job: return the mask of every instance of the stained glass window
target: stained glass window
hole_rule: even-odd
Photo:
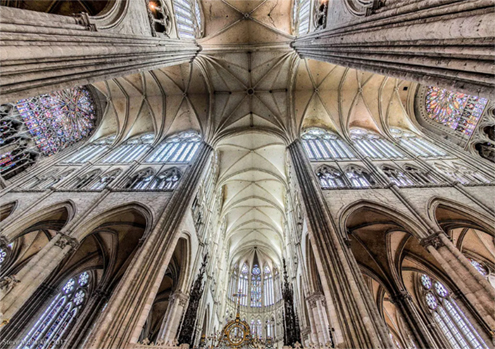
[[[239,284],[238,288],[240,293],[242,294],[240,304],[244,306],[248,305],[247,301],[248,293],[248,287],[249,281],[248,279],[249,269],[246,263],[244,263],[241,269],[241,271],[239,277]]]
[[[88,297],[88,290],[90,282],[90,274],[85,271],[68,280],[60,289],[58,293],[47,307],[34,325],[23,339],[17,349],[29,349],[34,348],[38,349],[45,348],[53,348],[60,345],[78,316],[81,312],[82,308],[85,304]]]
[[[426,304],[432,313],[435,320],[453,348],[460,349],[488,349],[488,347],[454,300],[450,297],[450,293],[444,285],[436,280],[432,280],[428,275],[422,274],[421,279]]]
[[[350,130],[350,134],[351,138],[356,146],[363,155],[369,157],[373,159],[392,159],[405,158],[404,154],[391,143],[379,135],[370,131],[364,129],[358,128],[354,128]]]
[[[447,176],[451,179],[465,185],[473,185],[489,183],[493,181],[493,178],[490,178],[486,175],[478,171],[474,171],[467,167],[457,163],[452,163],[452,166],[436,163],[435,166],[438,170]]]
[[[115,134],[98,140],[91,143],[91,144],[87,145],[69,158],[64,162],[69,163],[83,163],[94,160],[105,152],[115,140]]]
[[[318,168],[316,174],[320,180],[320,182],[322,189],[343,188],[347,187],[344,177],[341,171],[333,167],[327,166],[325,165]]]
[[[132,161],[136,160],[150,148],[154,140],[154,135],[149,133],[141,135],[131,138],[111,151],[102,161],[104,163],[128,163]]]
[[[181,175],[180,171],[176,168],[173,168],[162,171],[156,175],[152,169],[146,168],[135,173],[124,185],[124,189],[149,190],[160,190],[171,191],[175,189],[180,179]]]
[[[198,0],[173,0],[173,3],[175,15],[178,34],[179,38],[192,39],[200,37],[202,32],[201,15],[200,4]]]
[[[410,179],[416,184],[414,185],[421,185],[421,186],[438,184],[442,181],[430,172],[432,171],[425,171],[420,169],[420,168],[410,165],[406,165],[405,168],[405,172]]]
[[[488,274],[487,268],[483,265],[475,260],[471,259],[469,259],[471,264],[480,274],[486,277]]]
[[[70,145],[87,137],[91,133],[95,126],[95,111],[93,102],[89,92],[86,88],[80,87],[45,94],[30,98],[19,100],[16,104],[17,109],[21,115],[36,145],[44,155],[52,155]]]
[[[274,293],[273,282],[273,278],[270,267],[269,266],[265,266],[264,270],[263,291],[264,306],[269,306],[274,304]]]
[[[7,251],[5,249],[1,248],[0,249],[0,268],[5,260],[6,260],[7,256]]]
[[[367,171],[360,167],[356,166],[349,166],[345,172],[348,179],[351,183],[354,188],[367,188],[376,185],[375,181],[370,175]]]
[[[470,137],[487,104],[487,99],[451,91],[437,87],[427,87],[425,98],[425,105],[428,118],[436,122],[444,125]]]
[[[448,154],[443,150],[435,146],[423,138],[411,132],[404,130],[396,128],[392,128],[390,131],[394,137],[399,141],[402,146],[410,151],[415,155],[424,157],[428,158],[437,157],[444,157]]]
[[[293,18],[296,34],[296,35],[300,35],[308,33],[310,26],[311,4],[311,0],[295,0],[294,3],[293,14]]]
[[[261,307],[261,301],[262,297],[261,290],[261,271],[258,265],[255,264],[251,272],[251,307]]]
[[[310,128],[305,130],[301,136],[304,148],[308,156],[311,161],[318,161],[336,159],[352,159],[356,157],[349,148],[346,143],[335,134],[320,128]]]
[[[201,139],[200,135],[196,132],[192,131],[186,131],[173,136],[169,137],[156,148],[146,161],[150,163],[165,162],[171,163],[182,162],[188,162],[192,160],[200,145]]]
[[[385,174],[389,179],[390,181],[400,187],[410,186],[414,185],[413,181],[405,174],[397,168],[389,166],[382,166],[382,169]]]

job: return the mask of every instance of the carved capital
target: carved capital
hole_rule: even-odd
[[[4,294],[5,294],[11,291],[16,285],[16,284],[20,282],[21,281],[16,278],[16,275],[13,275],[9,276],[5,276],[1,278],[0,279],[0,290],[4,292]]]
[[[400,293],[395,294],[392,298],[392,301],[395,303],[401,303],[405,301],[412,301],[412,297],[408,291],[406,290],[402,290],[398,292]]]
[[[0,235],[0,248],[7,248],[8,244],[10,243],[8,239],[6,239],[8,238],[2,235]]]
[[[432,245],[435,249],[439,249],[440,247],[445,246],[445,245],[440,236],[440,234],[444,234],[443,233],[437,232],[438,233],[434,233],[427,237],[422,239],[420,243],[423,247],[427,248]]]
[[[75,249],[79,246],[79,242],[76,239],[64,234],[60,234],[61,236],[59,240],[54,245],[62,249],[64,249],[67,245],[71,246],[71,249]]]
[[[171,296],[173,302],[177,301],[180,307],[185,307],[189,298],[189,296],[181,291],[177,291]]]

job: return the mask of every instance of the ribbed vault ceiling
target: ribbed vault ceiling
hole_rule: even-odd
[[[157,141],[177,132],[193,128],[201,133],[205,140],[216,147],[220,161],[219,188],[223,188],[224,202],[222,214],[226,219],[228,228],[227,237],[230,247],[231,257],[252,253],[255,246],[263,254],[279,261],[282,255],[286,184],[285,169],[285,148],[305,127],[318,126],[333,130],[346,138],[351,127],[362,127],[386,134],[390,126],[412,129],[407,113],[406,103],[410,97],[410,83],[395,79],[311,60],[301,60],[289,45],[294,38],[291,33],[291,1],[279,0],[202,0],[205,37],[197,41],[203,49],[193,63],[146,72],[94,84],[109,100],[102,124],[94,138],[117,133],[116,143],[145,132],[155,132]]]

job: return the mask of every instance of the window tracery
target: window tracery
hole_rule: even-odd
[[[88,299],[90,285],[92,281],[89,272],[85,271],[72,277],[64,284],[60,287],[57,295],[53,297],[51,302],[34,325],[23,339],[17,349],[44,348],[53,348],[60,345],[61,341],[66,337],[71,327],[81,312]]]
[[[135,173],[124,185],[124,189],[147,190],[158,190],[171,191],[175,189],[180,179],[181,175],[180,171],[176,168],[171,168],[161,171],[156,176],[154,170],[150,168],[146,168]]]
[[[148,2],[148,6],[150,22],[152,30],[154,36],[158,36],[163,35],[169,37],[171,30],[172,26],[172,22],[170,12],[166,2],[162,0],[153,0]]]
[[[396,168],[386,165],[381,167],[383,171],[390,181],[400,187],[411,186],[415,185],[414,184],[412,180],[400,170]]]
[[[390,142],[379,135],[370,131],[359,128],[354,128],[350,130],[350,135],[351,139],[362,154],[369,157],[373,159],[396,159],[405,158],[404,154],[392,144]]]
[[[435,164],[435,167],[441,172],[453,180],[465,185],[474,185],[485,184],[492,183],[493,179],[477,171],[468,168],[462,165],[455,163],[454,162],[452,167],[444,164]]]
[[[431,86],[426,89],[425,100],[426,116],[433,121],[446,126],[462,134],[469,136],[472,134],[480,118],[483,113],[488,101],[486,99],[457,92],[450,91],[437,87]]]
[[[390,131],[394,137],[398,140],[401,145],[411,151],[414,155],[429,158],[436,158],[448,156],[446,152],[438,148],[423,138],[411,132],[403,130],[396,128],[391,128]]]
[[[75,170],[73,169],[69,169],[59,174],[57,170],[51,171],[47,173],[33,178],[23,185],[23,189],[34,190],[45,190],[51,188],[58,183],[69,177]]]
[[[256,264],[252,267],[251,274],[251,290],[250,294],[251,298],[251,307],[261,307],[261,271],[260,267]]]
[[[201,137],[197,132],[191,131],[186,131],[173,136],[169,137],[156,148],[153,152],[145,161],[151,163],[164,162],[173,163],[188,162],[192,160],[201,142]]]
[[[335,134],[320,128],[310,128],[305,130],[301,137],[303,144],[303,146],[308,156],[311,161],[316,161],[336,159],[354,159],[356,157],[349,148],[347,144]]]
[[[179,38],[191,39],[200,38],[202,34],[202,24],[201,11],[200,4],[198,0],[173,0],[174,11],[176,20],[177,30]]]
[[[102,190],[112,183],[119,175],[121,172],[120,168],[115,170],[111,171],[104,174],[100,176],[90,184],[89,189],[92,190]]]
[[[94,160],[110,148],[110,146],[114,143],[115,139],[115,134],[95,141],[90,144],[85,146],[67,159],[63,163],[83,163]]]
[[[429,275],[423,274],[420,278],[422,289],[423,298],[427,307],[437,323],[439,327],[452,346],[457,349],[483,349],[488,348],[468,319],[464,314],[457,304],[454,299],[450,297],[450,293],[446,287],[437,280],[432,279]]]
[[[263,289],[264,305],[267,306],[273,305],[275,303],[274,298],[273,277],[271,271],[271,270],[268,265],[264,267],[264,274]]]
[[[50,156],[87,137],[92,133],[95,127],[96,116],[95,109],[89,90],[83,87],[69,89],[19,100],[14,104],[8,104],[0,106],[0,175],[8,179],[34,164],[40,156]]]
[[[104,163],[128,163],[138,159],[150,148],[154,140],[154,134],[149,134],[140,135],[132,138],[128,140],[111,151],[102,161]]]
[[[333,167],[328,166],[324,165],[324,166],[319,167],[316,174],[320,180],[321,187],[322,189],[343,188],[347,187],[344,177],[341,171]]]
[[[247,306],[248,288],[249,281],[248,280],[249,269],[247,264],[245,263],[244,263],[240,271],[238,283],[239,283],[238,289],[239,291],[243,296],[241,296],[240,304],[243,306]]]
[[[410,165],[406,165],[405,167],[405,171],[408,177],[417,185],[425,186],[426,185],[431,185],[440,184],[441,182],[439,179],[434,176],[431,172],[427,172],[420,169],[414,166]]]
[[[92,182],[96,181],[101,172],[101,170],[94,170],[84,174],[81,176],[74,179],[73,184],[70,189],[84,189],[89,186]]]
[[[351,183],[352,187],[357,188],[366,188],[375,186],[376,184],[375,180],[372,177],[366,170],[360,167],[352,165],[346,169],[345,173],[348,179]]]

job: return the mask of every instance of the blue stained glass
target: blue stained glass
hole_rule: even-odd
[[[58,91],[26,99],[20,100],[15,104],[34,141],[40,152],[47,156],[52,155],[72,144],[89,136],[95,125],[95,109],[89,91],[83,87],[79,87],[66,90]]]

